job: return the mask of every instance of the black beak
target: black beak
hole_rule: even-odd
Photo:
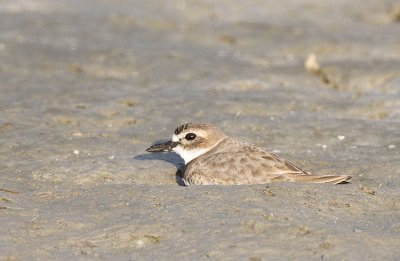
[[[172,151],[172,149],[178,145],[178,142],[174,142],[171,140],[164,143],[161,143],[153,145],[146,149],[147,152],[168,152]]]

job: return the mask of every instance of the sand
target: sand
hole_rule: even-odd
[[[400,260],[400,27],[397,1],[310,1],[209,1],[133,1],[1,0],[0,6],[0,192],[0,260],[347,260]],[[280,183],[252,186],[179,186],[175,173],[183,163],[176,154],[146,154],[145,149],[155,142],[170,138],[175,127],[185,121],[203,121],[213,123],[230,135],[271,150],[313,173],[352,175],[352,183],[347,185],[321,185]]]

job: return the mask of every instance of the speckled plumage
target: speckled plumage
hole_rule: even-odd
[[[227,185],[254,184],[262,184],[281,181],[296,182],[323,183],[346,183],[351,177],[344,175],[331,175],[323,176],[310,174],[297,167],[292,163],[272,153],[257,147],[249,143],[237,140],[229,137],[211,124],[197,123],[185,123],[176,129],[173,136],[174,145],[175,147],[171,149],[179,154],[188,153],[197,149],[203,149],[200,155],[195,155],[193,159],[186,155],[182,156],[187,160],[183,176],[184,181],[186,185],[212,185],[216,184]],[[196,139],[192,140],[186,140],[185,137],[188,133],[192,133],[196,134]],[[149,148],[148,151],[157,152],[161,150],[154,150],[155,146],[164,145],[160,144]]]

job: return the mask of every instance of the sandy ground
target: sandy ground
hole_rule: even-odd
[[[288,1],[155,1],[0,0],[0,223],[0,260],[367,260],[400,260],[400,7],[397,1],[356,0],[352,1]],[[354,178],[350,185],[272,184],[268,186],[214,186],[182,187],[177,184],[175,174],[182,161],[174,154],[148,154],[143,151],[155,141],[169,138],[177,125],[187,120],[213,122],[228,134],[272,150],[311,172],[322,174],[348,174]],[[318,60],[304,65],[311,53]]]

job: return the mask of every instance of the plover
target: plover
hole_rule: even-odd
[[[305,171],[286,160],[266,150],[259,148],[252,144],[229,137],[220,130],[212,125],[207,123],[193,123],[189,122],[181,125],[175,129],[171,140],[166,142],[153,145],[145,150],[149,152],[167,152],[172,151],[180,155],[185,160],[185,168],[183,172],[183,180],[186,185],[217,185],[266,184],[266,183],[286,181],[291,182],[326,183],[338,184],[341,183],[347,183],[351,176],[343,175],[315,175]]]

